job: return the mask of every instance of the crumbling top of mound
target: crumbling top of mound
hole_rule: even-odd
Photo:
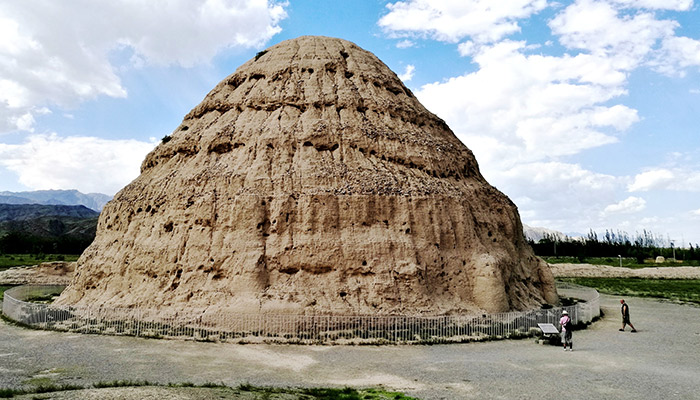
[[[189,157],[207,157],[238,153],[264,151],[281,166],[298,151],[313,150],[324,155],[309,158],[313,185],[288,180],[275,182],[276,186],[288,191],[318,191],[339,194],[399,194],[410,195],[459,193],[451,185],[452,180],[442,181],[433,178],[463,179],[467,177],[481,179],[476,161],[471,153],[454,135],[444,121],[425,109],[396,75],[374,55],[345,40],[322,37],[303,37],[280,43],[260,53],[215,87],[198,106],[187,115],[170,140],[148,156],[142,165],[142,173],[161,164]],[[266,192],[271,188],[263,181],[255,183],[249,181],[245,189],[251,192]],[[396,171],[375,168],[378,162],[389,163],[405,172],[397,176]],[[412,179],[404,179],[408,169]]]

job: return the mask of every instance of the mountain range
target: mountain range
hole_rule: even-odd
[[[96,193],[84,194],[76,190],[46,190],[29,192],[0,192],[0,253],[18,254],[27,253],[54,253],[79,254],[91,243],[95,236],[97,222],[101,209],[111,198],[107,195]]]
[[[6,191],[0,191],[0,204],[29,204],[52,205],[81,205],[98,212],[101,211],[104,206],[112,197],[101,193],[91,193],[85,194],[75,190],[41,190],[37,191],[14,192]]]

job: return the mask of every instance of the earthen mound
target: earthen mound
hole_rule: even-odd
[[[65,304],[99,304],[107,306],[138,306],[202,312],[353,314],[431,314],[491,312],[530,308],[557,301],[551,271],[526,244],[516,205],[482,178],[473,154],[455,136],[443,120],[426,110],[393,72],[374,55],[347,41],[322,37],[303,37],[281,43],[263,51],[221,82],[143,162],[140,176],[117,194],[101,213],[96,239],[80,258],[75,279],[59,300]]]

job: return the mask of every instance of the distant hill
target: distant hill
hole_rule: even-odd
[[[546,235],[557,238],[561,240],[565,239],[568,236],[563,233],[555,230],[539,227],[533,227],[523,224],[523,228],[525,236],[528,240],[531,240],[536,243],[543,239]]]
[[[75,190],[42,190],[38,191],[13,192],[5,191],[0,192],[0,204],[32,204],[55,205],[82,205],[96,211],[101,211],[104,206],[111,198],[111,196],[99,193],[93,193],[85,194]]]
[[[99,213],[84,206],[49,205],[31,204],[0,204],[0,251],[6,253],[56,253],[79,254],[94,240]]]
[[[24,221],[48,217],[52,217],[56,218],[65,217],[80,219],[84,219],[95,218],[99,216],[99,212],[81,205],[51,205],[29,204],[0,204],[0,223],[10,221]]]

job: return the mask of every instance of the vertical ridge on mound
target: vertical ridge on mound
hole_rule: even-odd
[[[302,37],[275,45],[250,60],[219,84],[184,119],[181,125],[143,161],[140,176],[116,195],[101,214],[96,241],[82,254],[75,280],[59,300],[64,303],[147,306],[208,312],[231,310],[238,312],[388,314],[440,314],[523,309],[557,301],[552,275],[545,263],[536,258],[525,242],[516,206],[482,178],[475,158],[443,121],[425,109],[397,77],[376,56],[344,40],[321,37]]]

